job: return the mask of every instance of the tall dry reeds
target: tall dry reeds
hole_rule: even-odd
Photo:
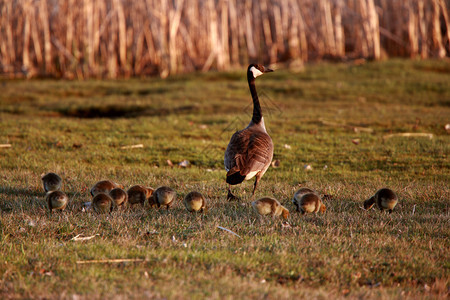
[[[449,56],[450,25],[448,8],[449,3],[441,0],[169,0],[0,0],[0,73],[12,76],[53,76],[70,78],[107,77],[111,78],[157,74],[163,77],[177,73],[213,69],[224,70],[245,64],[251,61],[259,61],[270,64],[280,62],[296,65],[308,60],[327,58],[343,59],[348,58],[364,58],[379,59],[384,56],[429,57],[440,57]]]

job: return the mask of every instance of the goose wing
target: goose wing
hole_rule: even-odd
[[[241,176],[245,176],[251,173],[257,173],[268,168],[273,156],[273,144],[269,135],[263,131],[253,130],[250,127],[236,133],[232,137],[225,153],[225,166],[228,172],[227,177],[238,172]]]

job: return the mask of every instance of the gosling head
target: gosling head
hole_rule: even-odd
[[[115,207],[123,207],[127,204],[128,200],[128,194],[121,188],[114,188],[109,192],[109,196],[113,199],[113,203]]]
[[[290,215],[289,210],[283,207],[284,208],[282,213],[282,217],[285,219],[288,219],[289,215]]]
[[[42,176],[41,179],[43,184],[44,190],[47,194],[47,192],[56,191],[60,189],[62,184],[62,180],[60,176],[55,173],[50,172]]]
[[[326,207],[322,202],[321,208],[320,206],[320,211],[321,213],[325,213],[326,209]]]
[[[259,76],[265,73],[272,72],[273,72],[273,70],[263,66],[264,65],[256,64],[250,64],[248,68],[247,75],[248,78],[251,79],[255,79]]]
[[[69,200],[67,195],[64,192],[60,191],[53,191],[47,193],[46,198],[48,206],[50,213],[54,210],[61,210],[61,211],[65,209],[67,205]]]
[[[99,214],[104,213],[109,213],[112,211],[113,205],[113,199],[108,195],[104,193],[99,193],[93,198],[92,202],[92,206],[95,212]]]
[[[375,202],[375,197],[372,197],[364,201],[364,209],[367,210],[371,209],[374,206]]]

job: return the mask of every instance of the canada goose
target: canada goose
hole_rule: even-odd
[[[303,187],[296,191],[296,192],[293,197],[292,202],[296,207],[298,212],[300,211],[299,209],[299,205],[301,197],[306,194],[311,193],[315,193],[317,192],[309,188]]]
[[[60,191],[52,191],[47,193],[46,198],[46,199],[50,213],[54,210],[64,210],[66,207],[68,203],[68,197],[64,192]]]
[[[229,185],[227,199],[230,200],[238,199],[231,191],[231,185],[237,185],[256,176],[252,196],[253,197],[259,181],[267,170],[272,161],[273,155],[273,143],[271,138],[267,133],[258,96],[256,91],[255,82],[256,77],[268,72],[273,72],[273,70],[266,68],[262,65],[250,64],[247,71],[247,78],[253,101],[253,116],[248,126],[242,130],[235,132],[232,136],[225,152],[224,160],[225,168],[227,172],[226,181]]]
[[[202,194],[198,192],[194,191],[192,191],[185,196],[184,200],[184,204],[187,210],[191,212],[206,212],[207,208],[206,207],[206,200]]]
[[[123,189],[119,188],[114,188],[109,192],[109,196],[112,198],[114,206],[119,208],[120,207],[125,207],[128,201],[128,195]]]
[[[151,197],[154,191],[153,188],[147,187],[145,187],[141,185],[137,185],[130,187],[127,192],[128,196],[128,202],[132,205],[140,203],[140,204],[144,205],[146,200],[151,198],[153,197]],[[151,207],[151,201],[149,200]]]
[[[159,208],[161,205],[165,205],[168,210],[174,203],[175,198],[176,200],[176,193],[172,188],[165,186],[163,186],[156,189],[153,194],[153,200]]]
[[[123,186],[109,180],[101,180],[103,181],[99,181],[91,188],[90,192],[93,197],[97,195],[99,193],[103,193],[107,194],[113,189],[118,187],[123,188]]]
[[[391,213],[398,202],[398,198],[395,192],[390,189],[386,188],[382,188],[375,193],[375,195],[365,201],[364,202],[364,208],[367,210],[371,208],[376,203],[378,207],[381,211],[386,210],[388,210],[390,214]]]
[[[326,207],[321,200],[319,196],[315,193],[306,193],[301,197],[297,203],[297,211],[301,212],[302,214],[309,213],[315,213],[319,212],[319,211],[323,213],[326,211]]]
[[[289,215],[289,210],[280,204],[280,202],[275,199],[268,197],[264,197],[252,202],[253,207],[259,214],[263,215],[267,215],[278,216],[282,215],[284,219],[287,219]]]
[[[112,211],[113,205],[113,199],[108,195],[104,193],[99,193],[93,198],[92,202],[92,206],[95,212],[100,214],[101,213],[108,213]]]
[[[56,191],[60,189],[62,184],[62,180],[60,176],[54,173],[50,172],[41,177],[41,179],[43,183],[44,190],[45,192]]]

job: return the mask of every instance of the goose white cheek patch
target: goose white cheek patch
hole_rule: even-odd
[[[256,68],[255,67],[251,67],[250,70],[253,74],[254,78],[256,78],[264,73],[262,72]]]

